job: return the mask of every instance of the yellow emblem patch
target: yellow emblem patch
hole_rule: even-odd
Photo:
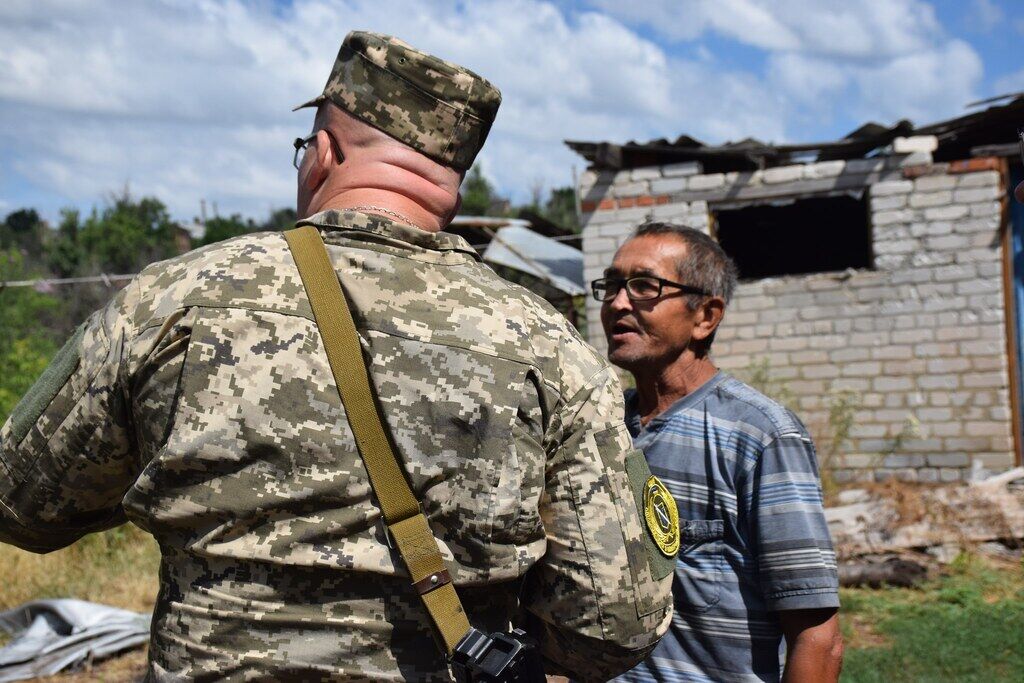
[[[647,526],[656,544],[661,552],[668,557],[674,557],[680,549],[680,532],[678,510],[674,499],[663,483],[655,476],[651,475],[644,486],[643,504]]]

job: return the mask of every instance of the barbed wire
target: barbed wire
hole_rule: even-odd
[[[90,276],[67,278],[44,278],[24,280],[0,281],[0,289],[8,287],[42,287],[79,284],[102,283],[108,286],[117,281],[129,280],[138,274],[102,274],[94,276]],[[560,242],[577,240],[583,238],[579,233],[569,235],[562,235],[546,238]],[[472,244],[471,247],[479,251],[486,248],[488,244]]]
[[[132,279],[137,274],[99,274],[101,275],[69,278],[43,278],[27,280],[5,281],[0,281],[0,289],[8,287],[44,287],[53,285],[82,284],[97,282],[110,286],[113,282]]]

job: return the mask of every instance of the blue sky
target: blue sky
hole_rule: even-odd
[[[501,87],[505,102],[479,163],[503,193],[523,201],[534,191],[568,184],[585,163],[562,145],[565,138],[622,141],[689,134],[712,143],[749,136],[777,142],[838,138],[870,119],[888,125],[903,117],[920,124],[961,114],[968,101],[1024,89],[1024,5],[1006,0],[848,0],[840,2],[797,0],[576,0],[561,2],[538,0],[258,0],[152,0],[131,3],[89,0],[6,0],[0,4],[0,213],[32,205],[52,220],[65,205],[88,210],[127,184],[134,193],[159,196],[182,221],[197,215],[201,198],[225,212],[257,217],[293,201],[290,140],[309,131],[311,113],[290,113],[290,107],[320,91],[343,35],[353,27],[396,34],[414,45],[474,68]]]

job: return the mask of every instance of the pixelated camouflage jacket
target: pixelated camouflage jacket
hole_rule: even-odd
[[[0,540],[43,553],[67,545],[84,534],[132,521],[156,537],[163,556],[150,653],[150,679],[449,680],[448,671],[400,558],[386,543],[380,514],[342,408],[303,286],[282,233],[261,233],[228,240],[149,267],[81,326],[0,432]],[[625,467],[631,451],[616,376],[556,311],[530,293],[495,276],[460,237],[417,230],[375,216],[327,211],[305,221],[320,227],[352,310],[388,427],[474,627],[493,632],[521,622],[540,640],[550,668],[586,680],[603,680],[643,659],[669,624],[671,576],[656,580]]]

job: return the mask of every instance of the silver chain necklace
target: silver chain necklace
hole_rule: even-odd
[[[359,205],[361,206],[347,207],[341,210],[348,211],[375,211],[394,217],[411,226],[419,228],[417,224],[407,217],[397,212],[385,208],[372,205]]]

